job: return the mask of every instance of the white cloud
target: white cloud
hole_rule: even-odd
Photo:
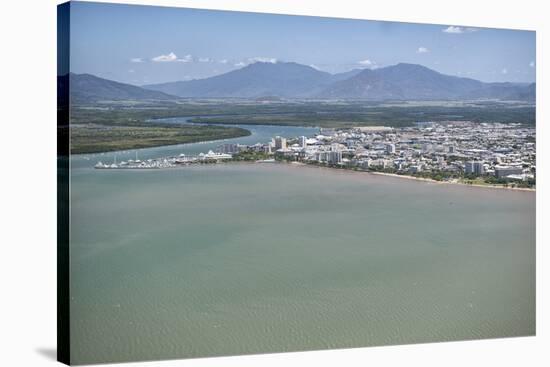
[[[463,33],[463,29],[460,27],[450,26],[442,30],[443,32],[448,33],[458,34]]]
[[[198,61],[204,63],[208,63],[214,61],[210,58],[208,57],[202,57],[198,59]]]
[[[128,73],[133,73],[136,71],[134,69],[130,69],[129,68]]]
[[[535,67],[535,63],[536,62],[532,61],[529,63],[529,67],[534,68]]]
[[[176,60],[177,60],[177,56],[172,52],[166,55],[160,55],[152,58],[152,61],[157,62],[172,62]]]
[[[425,47],[419,47],[416,52],[419,53],[428,53],[429,51],[429,49]]]
[[[259,57],[253,57],[248,59],[248,62],[251,63],[257,62],[272,63],[277,63],[278,60],[275,58],[266,57],[262,57],[258,56]]]
[[[152,58],[152,61],[157,62],[183,62],[185,63],[193,61],[193,59],[192,55],[187,55],[182,58],[178,58],[176,54],[172,52],[168,54],[164,55],[160,55]]]
[[[376,69],[380,66],[374,61],[369,59],[366,59],[359,61],[356,63],[363,67],[372,69]]]
[[[221,59],[223,60],[218,61],[223,64],[227,64],[228,62],[228,60],[226,59]]]
[[[507,74],[508,72],[509,71],[505,68],[504,67],[501,71],[502,74]]]
[[[310,64],[309,66],[314,69],[319,70],[321,70],[319,67],[314,64]]]
[[[246,59],[234,63],[235,68],[236,67],[241,67],[258,62],[267,63],[278,63],[279,61],[278,59],[269,57],[264,57],[259,56],[255,57],[250,57]],[[229,62],[228,60],[221,60],[218,62],[225,64]]]
[[[192,55],[188,55],[190,54],[186,55],[182,58],[176,59],[175,61],[179,62],[183,62],[187,63],[188,62],[192,62],[194,60]]]
[[[361,65],[369,66],[373,65],[373,62],[371,60],[367,59],[360,61],[357,63]]]
[[[478,29],[471,27],[449,26],[447,26],[449,27],[443,29],[442,32],[447,33],[454,34],[458,34],[476,32],[477,30]]]
[[[130,62],[135,63],[142,63],[143,61],[143,59],[141,58],[132,58],[131,57]]]

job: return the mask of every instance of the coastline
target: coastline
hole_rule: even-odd
[[[359,170],[353,170],[342,168],[331,168],[333,167],[315,165],[301,162],[276,162],[279,163],[284,163],[295,166],[306,166],[347,172],[352,173],[372,174],[373,175],[391,177],[405,179],[415,181],[438,184],[458,185],[460,186],[482,188],[492,189],[509,190],[529,192],[536,193],[536,188],[507,187],[495,185],[468,184],[463,182],[441,181],[437,181],[432,179],[412,176],[408,175],[402,175],[391,173],[369,171]]]
[[[490,184],[468,183],[462,182],[456,180],[450,181],[438,181],[430,178],[411,176],[411,175],[362,170],[354,170],[342,167],[343,168],[324,166],[305,162],[295,161],[286,162],[282,161],[278,161],[274,163],[284,163],[295,166],[307,166],[341,171],[363,173],[418,181],[439,184],[449,184],[470,187],[511,190],[529,192],[536,192],[536,188],[518,187],[514,187]],[[89,152],[71,152],[70,155],[81,156],[94,155],[108,153],[126,152],[136,150],[194,144],[221,142],[238,138],[249,136],[253,134],[249,128],[256,126],[280,126],[287,127],[286,125],[270,124],[247,124],[245,128],[236,124],[233,126],[248,132],[241,135],[203,140],[199,139],[182,142],[156,144],[145,146],[134,147],[123,149],[118,148],[110,150],[111,149]],[[215,125],[228,126],[223,123],[205,123],[188,121],[187,124],[192,125]],[[232,163],[260,163],[264,164],[263,162],[245,161],[236,161],[221,162],[225,164]],[[190,117],[176,117],[190,120],[199,116],[194,116]],[[290,127],[301,127],[308,128],[308,126],[287,126]],[[156,121],[168,120],[167,118],[161,118]],[[168,119],[175,119],[173,117]]]
[[[406,175],[401,175],[389,173],[379,172],[375,172],[363,171],[363,172],[372,174],[376,175],[380,175],[406,179],[420,181],[429,182],[439,184],[445,184],[458,185],[470,187],[474,187],[494,189],[500,189],[521,191],[536,192],[536,189],[531,188],[509,187],[494,185],[469,184],[461,182],[445,181],[437,181],[432,179],[412,176]]]
[[[343,168],[335,168],[324,166],[310,164],[302,162],[293,161],[289,162],[280,161],[270,162],[262,162],[242,160],[229,160],[208,164],[193,164],[193,166],[199,166],[203,165],[210,166],[211,164],[220,165],[239,165],[237,164],[254,165],[258,164],[265,165],[275,164],[291,166],[324,169],[332,171],[356,174],[369,174],[377,176],[381,176],[404,179],[413,181],[437,184],[457,185],[459,186],[492,189],[509,190],[517,191],[530,192],[536,193],[536,189],[531,188],[509,187],[494,185],[468,184],[463,182],[443,181],[439,181],[427,178],[418,177],[407,175],[402,175],[391,173],[347,169]],[[153,169],[181,169],[187,167],[183,164],[182,166],[155,168]],[[144,170],[150,168],[132,168],[136,170]]]

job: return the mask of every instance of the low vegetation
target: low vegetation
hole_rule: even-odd
[[[208,126],[105,126],[89,124],[87,125],[79,125],[71,127],[71,151],[73,154],[102,152],[150,147],[176,144],[197,142],[209,140],[231,138],[249,135],[249,131],[244,129],[233,127]]]

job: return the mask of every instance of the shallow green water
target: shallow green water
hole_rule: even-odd
[[[180,358],[336,348],[531,335],[535,334],[535,194],[419,182],[365,174],[279,164],[227,164],[167,170],[135,171],[75,171],[72,177],[71,330],[73,363],[86,363]]]

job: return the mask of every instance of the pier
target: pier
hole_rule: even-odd
[[[136,155],[136,159],[124,161],[117,163],[115,155],[114,162],[110,164],[99,161],[94,167],[96,169],[150,169],[173,168],[185,165],[205,163],[216,163],[220,161],[232,159],[232,154],[218,153],[210,151],[207,153],[200,153],[199,155],[189,156],[181,153],[179,156],[165,157],[143,160],[144,161],[137,159],[137,152]]]

